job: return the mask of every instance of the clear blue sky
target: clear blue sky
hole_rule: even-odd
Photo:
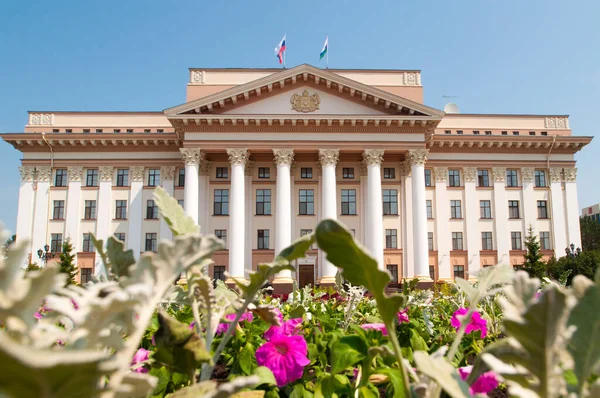
[[[0,132],[18,132],[23,130],[29,110],[161,110],[183,102],[189,67],[277,67],[273,50],[285,32],[288,39],[287,66],[308,63],[319,66],[318,57],[326,32],[330,39],[329,60],[331,68],[406,68],[422,70],[426,104],[441,109],[447,101],[441,95],[453,95],[464,113],[492,113],[569,114],[573,134],[595,136],[598,130],[600,79],[600,2],[555,0],[355,1],[183,1],[133,0],[77,1],[4,0],[0,6]],[[19,153],[3,141],[0,145],[1,185],[0,218],[11,231],[15,229],[19,178]],[[600,154],[600,136],[577,155],[579,171],[579,199],[581,207],[600,202],[600,189],[597,158]]]

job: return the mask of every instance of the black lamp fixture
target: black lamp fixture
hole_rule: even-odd
[[[47,244],[45,244],[43,250],[38,248],[37,253],[39,258],[44,262],[44,266],[46,266],[48,261],[53,258],[54,258],[55,255],[56,254],[50,251],[50,246]]]
[[[565,250],[566,255],[571,257],[573,258],[577,256],[581,253],[582,249],[579,247],[575,248],[575,246],[572,242]]]

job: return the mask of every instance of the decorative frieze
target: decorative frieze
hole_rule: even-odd
[[[36,168],[37,181],[40,182],[49,182],[51,178],[52,174],[52,168],[48,166],[41,166]]]
[[[568,182],[576,182],[577,172],[577,168],[566,168],[564,169],[564,173],[565,181]]]
[[[465,182],[474,182],[477,180],[478,172],[476,167],[467,167],[463,168],[463,177]]]
[[[339,160],[339,149],[319,149],[319,162],[322,166],[329,165],[333,165],[335,166]]]
[[[205,82],[206,75],[205,71],[202,71],[192,70],[190,76],[190,83],[195,84],[204,84]]]
[[[294,157],[294,153],[293,149],[285,148],[281,148],[279,149],[273,149],[274,159],[276,165],[284,164],[291,165],[293,161]]]
[[[567,117],[546,117],[545,120],[545,128],[550,129],[568,129],[568,121]]]
[[[100,166],[99,169],[99,173],[100,181],[112,181],[114,168],[113,166]]]
[[[420,73],[416,72],[404,72],[403,78],[403,82],[405,86],[417,86],[421,85],[421,78]]]
[[[182,155],[182,159],[186,165],[197,165],[203,162],[205,156],[203,151],[198,148],[179,148]]]
[[[534,168],[531,168],[527,167],[525,168],[521,168],[521,173],[522,181],[525,182],[529,182],[533,181],[534,177]]]
[[[434,170],[435,178],[436,182],[443,183],[447,183],[448,181],[448,168],[446,167],[435,167]]]
[[[550,168],[549,172],[550,178],[550,182],[561,182],[562,180],[562,168]]]
[[[68,168],[68,180],[70,181],[77,182],[82,181],[83,177],[83,167],[81,166],[71,166],[69,167]]]
[[[492,169],[492,173],[494,182],[505,182],[506,178],[506,168],[499,167],[495,167]]]
[[[53,125],[54,123],[54,114],[40,113],[33,113],[29,115],[29,125],[36,125],[40,126],[47,125]]]
[[[161,176],[163,180],[173,180],[175,179],[176,167],[174,166],[162,166],[161,169]]]
[[[411,166],[419,165],[422,166],[424,165],[427,159],[427,155],[429,151],[428,149],[410,149],[408,152],[408,159],[410,162]]]
[[[144,166],[133,166],[131,167],[130,168],[130,180],[133,182],[139,182],[144,180],[145,173],[144,168]]]
[[[20,166],[19,168],[21,180],[21,182],[29,182],[33,181],[34,177],[34,168],[30,166]]]
[[[248,152],[247,148],[227,148],[226,151],[231,165],[241,165],[245,166],[249,158],[250,153]]]
[[[367,166],[370,165],[380,165],[383,161],[384,153],[384,149],[365,149],[363,152],[363,161]]]

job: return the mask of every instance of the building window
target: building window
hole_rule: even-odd
[[[451,134],[451,130],[445,130],[445,134]]]
[[[228,178],[228,167],[217,167],[216,170],[216,178],[220,178],[224,179]]]
[[[95,132],[98,133],[102,133],[103,131],[103,129],[95,129]]]
[[[133,133],[134,131],[134,129],[126,129],[126,132],[129,133]]]
[[[386,248],[389,249],[396,249],[397,247],[397,230],[395,229],[387,229],[385,230],[386,236]]]
[[[67,169],[57,169],[55,173],[55,183],[54,185],[58,187],[63,187],[67,186],[68,182],[67,173]]]
[[[185,185],[185,168],[180,168],[178,174],[178,186],[180,187],[184,187]]]
[[[224,244],[224,248],[226,251],[227,247],[227,230],[221,229],[217,230],[215,230],[215,236],[220,239],[223,240]]]
[[[428,249],[429,251],[433,251],[434,249],[434,243],[433,232],[428,232]]]
[[[258,170],[258,178],[270,178],[270,168],[268,167],[259,167]]]
[[[540,232],[540,248],[543,250],[551,250],[550,239],[550,237],[549,232]]]
[[[342,172],[343,178],[344,179],[353,179],[354,177],[354,168],[343,168]]]
[[[480,133],[480,131],[474,130],[473,133],[475,135],[479,135]]]
[[[429,267],[429,271],[430,279],[434,280],[434,281],[436,280],[435,275],[435,267],[434,265],[430,265]]]
[[[462,265],[455,265],[453,266],[454,272],[454,278],[463,278],[464,280],[464,266]]]
[[[80,269],[81,275],[81,284],[83,284],[87,283],[92,280],[92,268],[82,268]]]
[[[509,133],[506,131],[501,131],[501,135],[506,135]]]
[[[398,215],[398,206],[397,189],[383,189],[383,215]]]
[[[154,187],[160,185],[160,169],[149,169],[148,184],[148,186]]]
[[[548,217],[547,201],[543,200],[541,201],[537,201],[538,217],[538,218],[543,219],[547,219]]]
[[[456,169],[450,169],[449,171],[448,169],[449,186],[452,187],[457,187],[461,186],[460,181],[460,170]]]
[[[302,167],[301,170],[301,178],[306,179],[312,179],[313,177],[312,168],[306,167]]]
[[[491,201],[489,200],[480,200],[480,217],[483,219],[488,219],[492,218],[491,213]]]
[[[461,204],[461,200],[451,200],[451,218],[454,219],[458,219],[462,218]]]
[[[510,169],[506,171],[506,186],[509,187],[517,187],[519,186],[518,179],[518,175],[517,170],[513,169]]]
[[[126,242],[126,234],[124,233],[114,233],[114,238],[124,243]]]
[[[113,129],[113,132],[116,133],[120,133],[121,131],[121,129]]]
[[[485,131],[485,135],[492,135],[492,131]]]
[[[426,187],[430,187],[432,186],[431,177],[431,169],[426,169],[424,170],[425,176],[425,185]]]
[[[542,136],[546,136],[549,134],[547,132],[543,131],[541,133]]]
[[[426,200],[426,214],[428,219],[433,219],[432,201],[430,200]]]
[[[228,189],[216,189],[214,192],[214,215],[228,215],[229,191]]]
[[[94,200],[86,200],[84,203],[84,219],[89,220],[96,219],[96,201]]]
[[[299,215],[314,215],[314,190],[310,189],[300,189],[299,192]]]
[[[483,232],[481,233],[482,239],[482,250],[493,250],[492,232]]]
[[[116,185],[119,187],[123,187],[128,186],[128,182],[129,170],[127,169],[118,169],[117,172],[117,181]]]
[[[182,199],[178,199],[177,201],[179,206],[180,206],[185,209],[184,204],[184,200]]]
[[[477,171],[478,175],[478,186],[483,187],[488,187],[490,186],[489,181],[489,171],[487,170],[479,170]]]
[[[529,134],[531,136],[535,136],[536,135],[535,131],[530,131]]]
[[[89,129],[83,129],[83,133],[90,133],[91,130]]]
[[[98,169],[89,169],[87,170],[86,179],[86,186],[91,187],[99,186],[98,185]]]
[[[521,250],[522,248],[521,232],[511,232],[511,244],[512,250]]]
[[[256,215],[271,215],[271,189],[257,189],[256,194]]]
[[[398,265],[396,264],[388,264],[386,267],[391,276],[391,282],[389,283],[396,284],[398,283]]]
[[[82,252],[93,252],[94,250],[91,238],[91,233],[84,233],[83,236],[83,240],[82,238],[83,243],[82,248]]]
[[[395,168],[384,168],[384,179],[395,179]]]
[[[462,135],[463,134],[463,130],[457,130],[457,132],[456,130],[457,134]]]
[[[126,219],[127,217],[126,213],[127,211],[127,201],[125,200],[116,200],[116,204],[115,219]]]
[[[518,219],[520,218],[519,205],[519,201],[511,200],[509,202],[508,200],[509,212],[509,218],[512,219]]]
[[[463,233],[461,232],[452,232],[452,250],[463,250]]]
[[[60,220],[64,219],[64,200],[57,200],[53,201],[53,216],[52,218],[56,220]]]
[[[157,133],[164,133],[164,129],[157,129]]]
[[[213,270],[213,278],[214,280],[218,280],[225,281],[225,271],[226,267],[222,265],[214,265]]]
[[[535,183],[535,187],[546,187],[546,175],[545,171],[541,170],[536,170],[534,171]]]
[[[53,233],[52,235],[51,233],[50,251],[54,253],[58,253],[62,252],[62,234],[60,233]]]
[[[144,129],[144,133],[150,133],[151,131],[151,129]]]
[[[258,234],[257,249],[269,249],[269,230],[265,229],[266,230],[258,230]]]
[[[520,134],[519,131],[513,131],[513,135],[516,136],[518,136]]]
[[[146,233],[145,242],[145,250],[148,251],[157,252],[157,233]]]
[[[155,202],[154,200],[148,200],[147,203],[146,219],[158,219],[158,207]]]
[[[341,189],[341,215],[356,215],[356,189]],[[384,209],[384,214],[386,214],[385,211],[385,206]]]

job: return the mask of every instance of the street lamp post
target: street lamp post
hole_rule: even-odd
[[[43,249],[38,249],[37,253],[39,258],[43,261],[45,267],[47,266],[47,262],[54,257],[56,253],[50,251],[50,245],[46,244]]]
[[[582,250],[578,247],[579,248],[575,249],[575,246],[572,242],[565,250],[566,255],[572,258],[574,258],[580,254]]]

